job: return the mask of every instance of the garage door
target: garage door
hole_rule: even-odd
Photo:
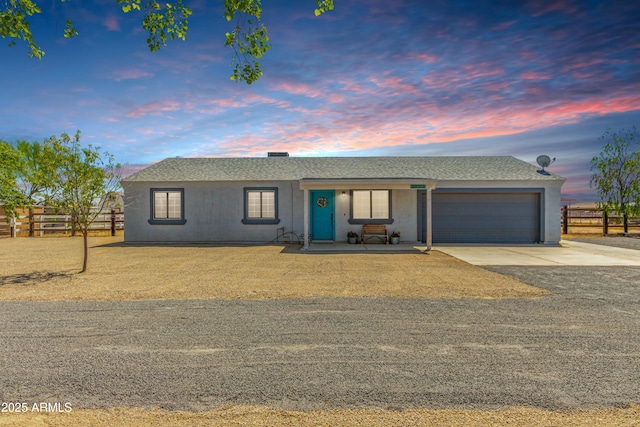
[[[434,190],[432,199],[433,243],[536,243],[540,241],[540,192],[451,192]]]

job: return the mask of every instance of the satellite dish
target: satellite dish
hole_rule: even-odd
[[[541,166],[541,170],[536,171],[543,175],[550,175],[550,173],[545,170],[545,167],[547,167],[551,164],[556,160],[555,158],[551,159],[549,156],[545,155],[541,155],[536,158],[537,163]]]

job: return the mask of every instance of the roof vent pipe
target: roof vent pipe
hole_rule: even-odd
[[[268,152],[268,157],[289,157],[289,153],[287,152]]]

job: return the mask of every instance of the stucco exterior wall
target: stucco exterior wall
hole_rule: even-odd
[[[301,236],[303,232],[303,192],[290,181],[262,181],[258,182],[180,182],[128,183],[125,187],[125,242],[268,242],[276,239],[280,227]],[[243,224],[244,212],[244,187],[278,187],[278,224]],[[148,224],[151,217],[151,188],[167,188],[184,189],[184,218],[187,223],[180,225]]]
[[[125,187],[125,242],[219,242],[262,243],[274,241],[278,234],[278,229],[284,228],[284,232],[293,232],[302,240],[304,231],[304,191],[300,187],[299,181],[267,181],[223,182],[129,182]],[[560,191],[563,181],[439,181],[435,188],[504,189],[541,189],[544,244],[558,244],[561,238]],[[401,242],[418,242],[418,190],[387,187],[392,189],[392,213],[393,223],[387,225],[388,232],[397,231],[401,233]],[[244,187],[276,187],[278,191],[278,224],[243,224],[244,212]],[[186,223],[182,225],[150,224],[151,212],[151,188],[165,188],[184,189],[184,210]],[[362,226],[349,223],[351,199],[349,187],[345,186],[335,190],[335,241],[346,242],[348,230],[359,234]],[[367,189],[383,189],[385,185],[368,184]],[[362,185],[353,188],[366,188]]]

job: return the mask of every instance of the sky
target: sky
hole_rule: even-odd
[[[316,18],[314,0],[264,0],[263,18],[273,48],[260,60],[264,75],[252,85],[230,81],[232,51],[223,46],[224,34],[236,24],[225,21],[220,1],[184,0],[193,10],[186,42],[173,41],[156,53],[149,53],[140,15],[124,14],[114,0],[68,0],[64,2],[40,0],[42,14],[32,19],[33,35],[46,53],[42,60],[29,58],[24,42],[11,47],[0,45],[0,139],[38,141],[50,136],[81,131],[81,142],[101,147],[134,170],[169,157],[264,157],[268,151],[287,151],[293,156],[404,156],[511,155],[533,164],[542,153],[557,159],[547,170],[566,178],[562,197],[584,201],[598,198],[589,184],[591,159],[602,150],[605,129],[619,130],[640,125],[640,1],[557,1],[335,0],[335,10]],[[62,38],[65,19],[72,19],[80,35],[71,39]]]

